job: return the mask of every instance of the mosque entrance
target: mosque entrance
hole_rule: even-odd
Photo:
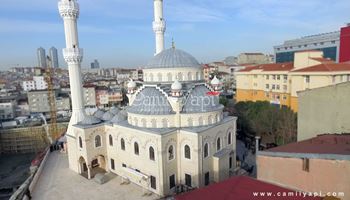
[[[92,169],[91,170],[91,178],[92,178],[98,173],[105,173],[107,170],[106,161],[104,156],[102,155],[97,156],[95,159],[94,158],[91,162]]]
[[[86,178],[88,178],[88,169],[85,159],[82,157],[80,157],[79,160],[79,174],[85,177]]]

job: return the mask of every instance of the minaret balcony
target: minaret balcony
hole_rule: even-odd
[[[81,63],[83,58],[83,49],[79,48],[66,48],[64,49],[63,50],[63,56],[66,62],[69,63]]]
[[[154,21],[153,24],[153,28],[154,32],[165,32],[166,26],[166,22],[163,20],[159,21]]]
[[[60,15],[64,18],[78,18],[79,14],[79,4],[75,1],[62,0],[58,3],[59,11]]]

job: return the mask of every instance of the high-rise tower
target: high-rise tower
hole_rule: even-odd
[[[74,148],[76,144],[75,140],[75,136],[72,130],[72,126],[83,120],[85,115],[83,101],[81,70],[81,64],[83,56],[83,49],[79,48],[78,34],[77,25],[77,19],[79,16],[79,6],[76,0],[60,0],[58,3],[59,12],[64,22],[65,37],[66,43],[66,47],[63,51],[63,56],[68,65],[69,73],[69,77],[71,93],[72,107],[72,115],[69,124],[67,132],[67,138],[68,148]],[[69,164],[71,169],[78,170],[72,163],[76,156],[73,152],[68,150]]]
[[[41,47],[37,49],[38,65],[38,67],[45,68],[46,68],[47,64],[46,66],[46,56],[45,49]]]
[[[156,49],[155,55],[156,54],[157,54],[164,50],[164,33],[166,29],[166,25],[165,21],[163,17],[163,0],[154,0],[154,14],[153,29],[155,33]]]
[[[51,47],[49,50],[49,54],[51,61],[51,67],[53,68],[57,68],[59,67],[58,60],[58,56],[57,49],[55,47]]]

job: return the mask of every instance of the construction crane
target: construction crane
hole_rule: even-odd
[[[45,70],[45,79],[47,83],[48,89],[48,100],[50,111],[50,122],[49,131],[51,138],[51,142],[54,143],[60,136],[58,132],[57,123],[57,117],[56,100],[54,88],[53,78],[54,76],[54,70],[51,65],[51,59],[48,55],[47,58],[47,67]]]

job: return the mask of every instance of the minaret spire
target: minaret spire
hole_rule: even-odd
[[[79,6],[76,0],[59,0],[58,4],[59,12],[64,21],[65,39],[66,43],[66,47],[63,51],[63,56],[68,65],[70,86],[71,91],[72,109],[72,114],[68,128],[67,134],[73,136],[72,129],[71,127],[81,121],[82,121],[85,115],[84,109],[82,87],[81,68],[81,64],[83,56],[83,49],[79,48],[78,32],[77,27],[77,20],[79,16]]]
[[[163,17],[163,0],[154,0],[154,14],[153,29],[155,33],[156,49],[155,55],[156,54],[157,54],[164,50],[164,33],[166,29],[166,25],[165,21]]]

